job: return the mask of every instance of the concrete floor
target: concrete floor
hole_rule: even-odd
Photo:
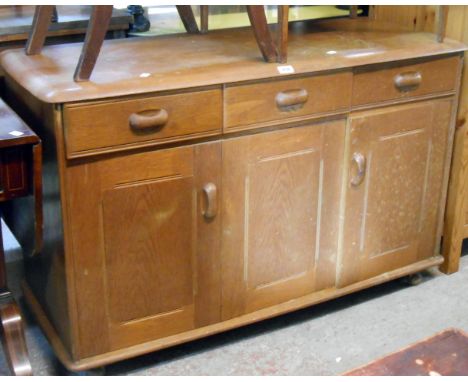
[[[468,332],[468,256],[463,256],[459,273],[447,277],[436,270],[425,271],[423,283],[413,287],[407,286],[398,280],[296,312],[238,329],[108,366],[106,370],[106,375],[338,375],[453,326]],[[67,372],[56,360],[51,349],[27,309],[23,309],[27,325],[26,334],[34,375],[63,375]],[[22,303],[18,286],[21,270],[19,261],[8,264],[12,275],[9,282]],[[9,373],[0,349],[0,376]]]

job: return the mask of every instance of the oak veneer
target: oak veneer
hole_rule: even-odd
[[[341,72],[322,75],[318,75],[258,83],[227,86],[224,93],[225,111],[225,131],[230,131],[246,129],[249,125],[272,121],[277,123],[284,119],[302,117],[308,115],[345,110],[349,107],[351,99],[351,89],[352,75],[350,71]]]
[[[467,196],[467,189],[466,182],[468,178],[467,170],[468,154],[467,124],[468,96],[468,83],[467,66],[465,65],[463,71],[459,105],[454,142],[454,147],[447,204],[445,214],[443,249],[445,262],[442,268],[444,272],[452,273],[458,270],[463,238],[468,237]],[[440,13],[437,21],[435,6],[376,6],[375,15],[376,20],[394,20],[404,27],[410,27],[415,30],[434,30],[434,24],[441,20]],[[447,37],[468,43],[468,6],[451,5],[444,10],[447,24],[445,33]]]
[[[341,160],[344,148],[345,120],[339,120],[282,130],[262,133],[223,141],[222,203],[224,235],[221,256],[223,275],[223,319],[234,317],[318,291],[334,285],[335,280],[340,188],[341,184]]]
[[[59,104],[78,101],[101,100],[114,97],[134,97],[139,94],[186,89],[267,79],[286,78],[279,73],[276,64],[262,66],[249,28],[212,31],[205,35],[178,35],[153,39],[140,38],[104,41],[101,54],[112,58],[112,71],[106,62],[98,61],[93,72],[93,80],[77,84],[73,80],[74,67],[81,52],[81,44],[69,44],[45,47],[39,56],[26,56],[19,51],[11,50],[2,54],[2,68],[20,85],[42,102]],[[380,23],[358,18],[354,19],[298,23],[288,41],[288,63],[295,69],[291,75],[310,74],[341,69],[448,54],[461,51],[464,47],[458,42],[446,38],[443,43],[437,43],[430,33],[405,33],[391,24]],[[173,60],[179,54],[184,54],[185,60]],[[29,70],[17,70],[25,65]]]
[[[6,72],[6,94],[17,109],[34,123],[45,144],[45,244],[43,253],[27,266],[26,296],[61,360],[72,370],[93,367],[215,333],[323,301],[442,263],[437,251],[443,215],[463,46],[449,40],[437,45],[431,34],[404,34],[354,19],[347,24],[336,22],[305,24],[290,36],[288,57],[296,73],[286,77],[278,72],[277,64],[267,65],[256,59],[256,47],[244,30],[217,31],[201,36],[171,36],[148,43],[144,40],[104,43],[115,63],[111,75],[97,62],[95,82],[70,83],[68,62],[81,50],[79,45],[44,48],[42,57],[26,57],[20,52],[7,52],[0,57]],[[386,95],[353,103],[357,77],[380,73],[373,85],[376,89],[404,75],[407,68],[443,68],[448,79],[440,89],[437,84],[438,69],[422,73],[420,87],[411,84],[417,77],[403,78],[405,96]],[[368,193],[364,252],[353,252],[351,242],[360,231],[366,188]],[[171,48],[171,58],[163,55],[157,66],[144,60],[139,51],[149,45],[146,60],[157,44],[162,50]],[[400,249],[400,244],[409,246],[407,259],[400,252],[374,260],[374,252]],[[119,54],[134,57],[137,63],[128,69],[119,66]],[[143,140],[130,129],[136,125],[145,130]],[[392,208],[379,212],[379,199]],[[240,55],[229,49],[240,44],[244,47]],[[353,157],[362,170],[356,179]],[[82,133],[96,129],[96,137]],[[309,28],[316,28],[311,40]],[[27,73],[35,71],[34,81]],[[170,126],[173,117],[179,125]]]
[[[434,207],[441,196],[441,188],[450,119],[453,106],[451,99],[443,99],[352,114],[350,118],[350,138],[349,152],[345,162],[349,167],[348,171],[352,176],[357,170],[352,155],[358,152],[366,158],[365,179],[358,185],[350,183],[346,184],[346,212],[344,224],[343,251],[341,265],[343,270],[338,285],[343,286],[366,279],[390,270],[395,269],[438,254],[440,235],[437,216],[438,212]]]
[[[432,94],[440,92],[449,91],[454,88],[457,81],[458,71],[458,57],[450,57],[421,62],[410,65],[402,65],[399,63],[393,63],[382,66],[373,70],[366,68],[356,70],[353,83],[353,95],[352,104],[356,105],[380,102],[388,100],[410,97],[427,94]]]
[[[146,145],[213,135],[221,131],[222,117],[222,91],[217,89],[203,91],[125,100],[118,102],[103,102],[67,105],[64,110],[64,119],[67,154],[70,158],[85,155],[89,152],[121,147],[121,149]]]

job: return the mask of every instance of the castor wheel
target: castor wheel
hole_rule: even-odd
[[[421,273],[418,272],[407,276],[402,279],[404,283],[411,286],[415,286],[421,284],[422,280],[423,282],[423,277]]]

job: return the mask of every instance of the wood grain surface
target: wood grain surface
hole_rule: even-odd
[[[434,207],[442,200],[441,185],[443,181],[444,165],[452,105],[450,99],[375,110],[351,115],[350,126],[350,145],[348,152],[349,180],[356,171],[356,165],[352,162],[351,155],[358,152],[365,156],[366,160],[365,176],[363,182],[357,186],[347,183],[346,187],[343,258],[339,265],[341,271],[338,284],[343,286],[407,265],[425,257],[431,257],[438,250],[436,246],[438,223],[442,218]]]
[[[176,35],[157,38],[141,38],[105,41],[91,81],[80,83],[73,82],[73,71],[81,51],[82,44],[57,45],[44,48],[41,55],[27,56],[20,50],[13,50],[3,53],[0,58],[0,63],[8,74],[40,100],[53,103],[87,100],[158,91],[214,85],[252,80],[284,77],[278,71],[276,64],[262,63],[250,28],[241,28],[215,31],[202,35]],[[305,23],[289,34],[288,53],[288,63],[295,70],[292,75],[408,59],[438,55],[464,50],[464,45],[449,39],[438,44],[430,33],[402,33],[399,27],[358,18]],[[185,57],[177,61],[173,57]],[[108,62],[112,62],[112,71],[109,66]]]
[[[44,152],[48,161],[44,169],[47,198],[45,249],[38,274],[28,273],[27,297],[63,362],[75,369],[101,365],[291,311],[442,263],[438,252],[454,125],[462,45],[449,40],[437,45],[433,35],[424,33],[397,33],[394,28],[360,19],[305,24],[290,36],[291,78],[279,73],[277,64],[264,64],[259,58],[252,31],[245,29],[126,42],[105,43],[100,58],[115,57],[113,69],[96,64],[92,82],[72,84],[65,68],[79,49],[74,45],[47,48],[35,59],[13,52],[2,54],[8,93],[27,117],[32,115],[45,139]],[[394,94],[395,78],[397,86],[405,88],[405,97]],[[357,78],[366,78],[372,87],[364,90]],[[117,57],[126,55],[126,70]],[[38,74],[32,82],[29,71]]]
[[[118,146],[125,148],[164,143],[169,141],[189,139],[196,137],[208,136],[221,132],[222,124],[222,95],[219,89],[203,91],[123,100],[117,102],[103,102],[84,104],[72,104],[66,106],[64,112],[65,134],[68,157],[78,157],[91,152],[101,151]],[[135,129],[130,126],[129,119],[132,114],[145,115],[156,112],[163,109],[167,114],[167,122],[145,129]]]

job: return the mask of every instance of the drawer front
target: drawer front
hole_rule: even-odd
[[[325,75],[245,85],[227,86],[225,92],[225,130],[239,130],[247,128],[251,125],[279,121],[312,114],[336,111],[348,108],[350,104],[351,94],[352,74],[347,72]]]
[[[128,148],[188,139],[203,136],[213,135],[221,132],[222,124],[222,95],[220,89],[152,97],[146,98],[95,104],[66,106],[64,112],[65,137],[68,157],[79,157],[102,151],[113,151]]]
[[[381,68],[377,70],[367,69],[357,69],[354,76],[353,87],[353,106],[411,97],[454,90],[455,89],[458,72],[459,56],[439,59],[408,65],[392,65],[386,68]]]

